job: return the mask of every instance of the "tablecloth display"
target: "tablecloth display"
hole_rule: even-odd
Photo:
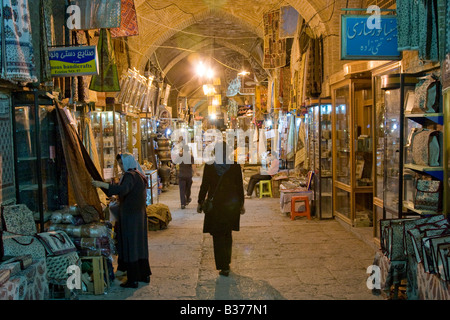
[[[280,190],[280,209],[282,213],[290,213],[291,211],[291,201],[292,197],[297,196],[308,196],[309,200],[312,201],[314,196],[312,191],[298,191]]]
[[[0,287],[0,300],[44,300],[49,298],[49,288],[47,278],[47,268],[45,259],[34,260],[32,265],[25,269],[10,277],[11,278]]]
[[[424,271],[424,267],[422,263],[418,263],[417,266],[417,283],[418,287],[419,299],[424,300],[450,300],[450,285],[448,282],[444,281],[434,274],[428,273]]]

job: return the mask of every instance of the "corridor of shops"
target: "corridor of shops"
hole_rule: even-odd
[[[118,277],[109,290],[103,295],[82,295],[78,297],[83,300],[116,300],[121,299],[144,300],[384,300],[382,296],[374,294],[367,286],[368,273],[367,268],[372,265],[376,248],[368,242],[371,241],[370,227],[356,234],[335,220],[319,220],[314,218],[299,217],[292,221],[287,213],[281,213],[279,198],[252,198],[245,201],[246,212],[241,219],[241,230],[233,233],[233,248],[230,277],[224,277],[215,269],[212,240],[211,235],[202,233],[204,214],[196,212],[196,202],[201,180],[201,176],[195,176],[192,190],[192,203],[184,209],[180,208],[178,185],[170,185],[167,192],[160,194],[159,202],[168,206],[171,212],[172,220],[166,229],[148,232],[150,264],[153,272],[150,285],[140,284],[138,289],[121,288],[119,284],[124,280]]]
[[[450,300],[450,4],[450,0],[65,0],[2,0],[0,55],[0,300],[433,300]]]

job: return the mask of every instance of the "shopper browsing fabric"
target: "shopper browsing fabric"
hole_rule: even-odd
[[[198,197],[198,203],[197,212],[201,213],[207,196],[212,200],[212,207],[210,211],[205,213],[203,229],[203,233],[210,233],[213,238],[213,246],[216,269],[220,270],[219,274],[225,276],[229,276],[232,250],[232,231],[239,231],[240,227],[240,214],[245,213],[244,204],[244,193],[241,166],[230,159],[230,163],[226,163],[226,144],[222,142],[223,146],[223,162],[221,165],[217,159],[213,164],[205,164],[202,180]],[[229,152],[231,159],[234,153]]]
[[[93,186],[101,188],[105,192],[107,196],[119,195],[119,212],[116,225],[118,260],[118,271],[127,272],[127,281],[120,286],[130,288],[138,288],[138,282],[144,282],[149,283],[151,273],[149,261],[147,230],[146,199],[147,195],[146,191],[147,183],[147,179],[142,169],[132,154],[126,153],[117,155],[116,159],[123,173],[122,177],[119,184],[110,184],[99,181],[92,181]]]
[[[255,174],[251,176],[249,182],[247,190],[246,198],[251,198],[255,186],[259,181],[266,180],[271,180],[273,175],[275,175],[279,170],[279,160],[274,155],[270,154],[267,157],[267,166],[262,166],[259,174]]]
[[[188,145],[184,144],[180,150],[179,155],[181,162],[179,165],[178,180],[180,195],[181,209],[185,209],[186,206],[192,201],[191,196],[191,188],[193,180],[192,179],[195,172],[194,158],[190,150]]]

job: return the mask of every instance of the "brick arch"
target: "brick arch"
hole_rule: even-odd
[[[153,29],[149,31],[150,27],[145,28],[139,37],[142,39],[137,41],[142,43],[136,43],[137,46],[143,49],[145,53],[136,58],[135,65],[143,71],[148,59],[158,47],[180,30],[184,29],[211,15],[221,16],[237,23],[247,30],[262,38],[263,36],[262,16],[256,19],[250,15],[251,11],[250,5],[247,1],[248,5],[241,9],[236,6],[226,10],[222,9],[211,9],[206,7],[191,15],[184,14],[180,17],[175,17],[169,27],[169,29],[153,24]],[[323,0],[316,1],[308,0],[290,0],[286,2],[296,9],[309,23],[316,35],[327,34],[328,30],[328,24],[323,22],[323,14],[329,14],[331,10],[330,4]],[[145,22],[144,14],[147,8],[143,1],[137,1],[136,5],[138,13],[142,12],[142,17],[140,22]],[[132,36],[129,41],[136,41]],[[141,26],[146,24],[140,23]]]

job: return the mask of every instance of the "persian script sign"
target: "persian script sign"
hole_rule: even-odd
[[[51,75],[54,77],[65,77],[70,76],[91,75],[98,74],[98,59],[96,46],[83,46],[81,47],[71,47],[49,48],[49,56],[51,71]]]
[[[341,15],[341,60],[397,60],[401,59],[401,53],[398,49],[398,39],[397,20],[396,16],[386,15],[380,15],[380,28],[371,28],[368,22],[370,15]]]

